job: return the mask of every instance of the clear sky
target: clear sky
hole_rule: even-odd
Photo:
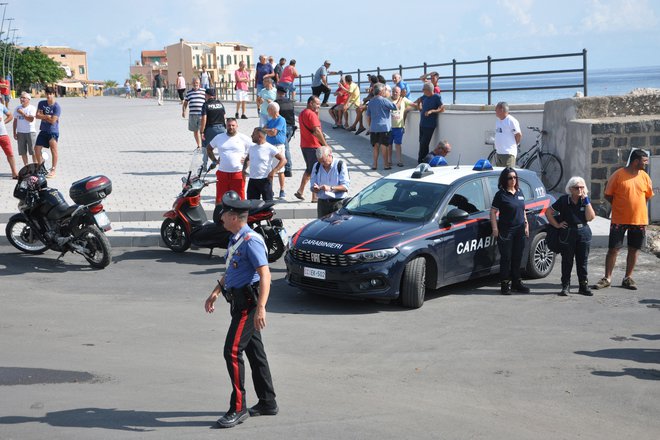
[[[183,38],[189,41],[237,41],[254,47],[255,55],[260,53],[297,60],[299,73],[310,74],[326,59],[332,60],[332,70],[350,70],[430,63],[483,59],[489,55],[495,58],[587,51],[590,69],[660,65],[660,0],[550,0],[432,1],[410,0],[392,2],[367,0],[342,2],[314,1],[191,0],[129,1],[122,0],[99,2],[86,0],[32,1],[0,0],[8,3],[5,18],[12,17],[21,45],[62,45],[86,51],[90,79],[123,81],[128,76],[129,48],[134,61],[142,50],[158,50]]]

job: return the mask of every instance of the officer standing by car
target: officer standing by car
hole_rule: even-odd
[[[500,256],[500,272],[501,294],[510,295],[512,290],[522,293],[529,293],[530,289],[521,282],[521,265],[525,242],[525,238],[529,236],[529,227],[525,211],[525,200],[523,192],[519,189],[518,176],[516,170],[507,166],[499,176],[498,183],[499,190],[493,198],[490,216],[493,235],[497,239]],[[499,211],[499,219],[496,217]]]
[[[278,409],[270,371],[260,332],[266,325],[266,304],[269,296],[271,279],[267,257],[267,250],[263,239],[247,225],[248,210],[260,202],[241,200],[236,191],[229,191],[222,196],[223,207],[221,217],[225,228],[233,234],[228,246],[226,260],[227,270],[206,301],[205,308],[207,313],[213,313],[215,301],[221,293],[231,305],[231,322],[224,345],[224,355],[232,384],[232,391],[229,410],[216,423],[219,428],[230,428],[242,422],[250,416],[269,415],[277,415]],[[244,382],[245,373],[244,369],[243,350],[247,356],[251,368],[255,391],[259,399],[258,403],[248,410],[246,404]]]
[[[597,217],[589,199],[585,181],[582,177],[575,176],[568,180],[566,187],[566,193],[557,199],[553,205],[546,212],[546,216],[552,227],[566,231],[566,244],[562,250],[561,280],[562,286],[559,296],[567,296],[570,292],[570,281],[573,264],[573,259],[575,259],[579,284],[579,293],[586,296],[594,295],[588,285],[588,272],[587,267],[592,235],[588,222]],[[556,213],[560,214],[559,222],[555,217]]]

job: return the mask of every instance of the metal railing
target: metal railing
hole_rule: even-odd
[[[386,73],[399,73],[404,81],[420,88],[411,87],[411,93],[421,93],[421,75],[425,76],[433,70],[437,70],[442,78],[451,80],[451,88],[443,89],[442,93],[451,93],[453,105],[457,103],[458,94],[465,93],[487,93],[487,105],[492,105],[493,93],[502,92],[582,88],[584,96],[587,96],[587,50],[583,48],[582,52],[533,56],[502,58],[493,58],[489,56],[482,60],[462,61],[453,60],[447,63],[429,64],[425,62],[421,65],[386,68],[377,67],[370,70],[343,71],[343,75],[352,74],[354,82],[361,88],[369,84],[368,75],[374,74],[379,75]],[[548,60],[557,58],[572,59],[581,58],[581,67],[566,69],[554,69],[523,71],[519,70],[506,72],[493,73],[493,66],[502,63],[520,63],[535,60]],[[311,85],[314,74],[298,77],[297,94],[300,101],[311,95]],[[507,85],[505,80],[520,77],[550,82],[554,79],[556,83],[520,86]],[[484,65],[486,72],[473,74],[459,74],[459,67]],[[557,76],[564,74],[581,74],[581,82],[567,83]],[[451,75],[442,75],[442,68],[451,68]],[[409,76],[413,71],[420,72],[417,76]],[[328,81],[330,86],[338,83]],[[309,78],[309,83],[303,81]]]

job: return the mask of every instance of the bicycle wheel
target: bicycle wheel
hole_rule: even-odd
[[[540,153],[530,159],[524,168],[534,171],[541,179],[547,191],[551,191],[555,189],[560,182],[563,176],[563,167],[559,159],[553,153]],[[539,154],[540,156],[540,163],[539,160]]]
[[[496,162],[497,155],[496,150],[493,149],[487,159],[491,164],[491,165],[495,166]]]

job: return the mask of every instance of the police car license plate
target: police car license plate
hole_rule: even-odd
[[[109,218],[106,213],[103,210],[102,212],[95,214],[94,217],[97,224],[102,230],[106,231],[111,229],[111,224]]]
[[[326,271],[322,269],[318,269],[306,267],[304,267],[304,276],[306,277],[320,279],[325,280],[326,278]]]

